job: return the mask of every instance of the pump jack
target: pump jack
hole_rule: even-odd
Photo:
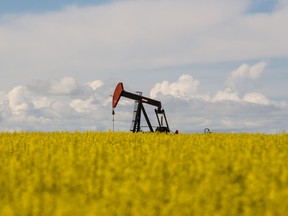
[[[113,95],[112,102],[112,115],[114,115],[115,114],[114,109],[117,105],[119,101],[121,96],[134,100],[135,100],[135,106],[133,118],[132,120],[131,131],[136,132],[142,131],[141,130],[141,114],[142,112],[144,116],[150,130],[150,132],[154,132],[154,131],[147,114],[144,107],[143,103],[151,105],[156,107],[155,112],[157,118],[158,126],[155,131],[168,133],[170,131],[164,109],[162,107],[161,102],[141,95],[128,92],[124,90],[123,83],[120,82],[116,87]],[[165,122],[162,121],[164,120]]]

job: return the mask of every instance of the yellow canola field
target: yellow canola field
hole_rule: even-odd
[[[44,133],[36,132],[22,132],[18,133],[0,133],[0,215],[7,216],[13,215],[18,216],[51,216],[122,215],[188,216],[241,215],[287,215],[288,209],[288,135],[285,133],[273,135],[261,134],[180,134],[176,135],[152,133],[92,132],[75,133],[63,132]]]

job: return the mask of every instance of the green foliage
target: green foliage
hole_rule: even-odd
[[[80,133],[57,132],[52,133],[25,132],[21,133],[0,133],[0,215],[30,216],[39,215],[44,216],[59,215],[102,215],[153,215],[157,216],[164,215],[195,215],[199,216],[204,215],[285,215],[288,211],[288,135],[284,133],[275,135],[255,134],[181,134],[137,133],[90,132]]]

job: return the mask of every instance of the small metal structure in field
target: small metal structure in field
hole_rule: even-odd
[[[142,92],[136,92],[136,94],[125,91],[124,87],[122,82],[118,83],[114,91],[113,97],[112,100],[112,115],[115,115],[114,109],[115,109],[121,97],[129,98],[130,99],[135,100],[135,104],[134,108],[131,129],[129,129],[133,132],[137,132],[141,131],[141,117],[143,113],[143,115],[148,125],[150,132],[154,132],[154,130],[152,126],[149,119],[146,111],[143,104],[146,104],[151,105],[157,107],[155,108],[155,112],[157,119],[158,125],[156,129],[155,130],[157,132],[166,132],[166,133],[170,132],[168,122],[166,117],[165,112],[160,101],[156,100],[146,97],[142,96]],[[114,124],[114,119],[113,122]]]

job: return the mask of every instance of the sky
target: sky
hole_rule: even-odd
[[[114,126],[112,119],[111,97],[118,82],[123,82],[125,90],[131,92],[142,91],[144,96],[160,100],[166,113],[171,130],[189,133],[202,133],[206,127],[215,132],[281,133],[288,130],[288,93],[287,89],[288,77],[288,30],[286,26],[288,19],[288,2],[284,0],[121,0],[84,0],[80,1],[68,0],[59,1],[53,0],[12,0],[0,2],[0,131],[110,131],[130,131],[134,102],[123,97],[115,109]],[[156,126],[156,118],[152,106],[145,105],[151,121]]]

